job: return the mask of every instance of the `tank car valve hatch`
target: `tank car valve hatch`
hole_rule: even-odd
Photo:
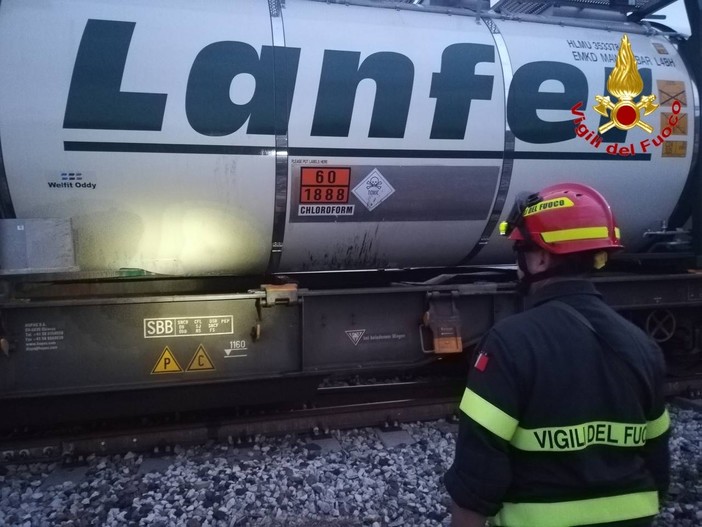
[[[449,294],[434,292],[429,292],[427,296],[429,304],[428,310],[424,313],[420,333],[423,353],[449,354],[462,352],[463,348],[461,334],[460,317],[455,305],[456,291]],[[433,348],[427,349],[425,345],[425,333],[430,333],[433,341]]]

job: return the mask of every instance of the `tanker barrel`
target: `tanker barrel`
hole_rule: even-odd
[[[227,275],[257,277],[279,273],[447,267],[512,263],[514,254],[496,230],[517,195],[563,179],[591,185],[605,196],[616,212],[627,252],[645,252],[644,233],[670,217],[683,192],[696,151],[693,105],[695,86],[674,41],[647,24],[622,19],[617,6],[596,10],[589,1],[568,0],[569,7],[554,12],[552,2],[502,0],[486,12],[484,0],[460,0],[417,4],[363,0],[286,0],[283,18],[273,3],[241,0],[248,7],[234,13],[218,2],[205,9],[192,9],[190,0],[164,1],[145,10],[114,0],[48,2],[0,0],[0,70],[13,72],[0,86],[0,215],[0,274],[78,274],[86,279],[95,273],[194,276]],[[624,104],[608,86],[618,63],[637,68],[643,87]],[[291,291],[268,291],[265,304],[296,301]],[[620,42],[626,34],[634,59],[619,61]]]

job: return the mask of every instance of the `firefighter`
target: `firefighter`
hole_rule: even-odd
[[[500,225],[501,233],[514,242],[521,285],[526,294],[524,311],[497,322],[482,342],[469,371],[467,385],[460,404],[460,421],[454,462],[443,478],[452,500],[452,525],[464,527],[484,526],[490,516],[490,525],[512,527],[566,527],[570,526],[627,527],[650,526],[669,484],[669,418],[663,398],[664,362],[660,349],[645,333],[607,306],[587,276],[591,269],[603,267],[609,253],[621,248],[620,234],[607,201],[591,187],[570,183],[550,186],[539,193],[518,199],[507,221]]]

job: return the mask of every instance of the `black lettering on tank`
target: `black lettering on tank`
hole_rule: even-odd
[[[441,72],[432,74],[432,81],[429,96],[436,99],[436,105],[430,137],[432,139],[464,139],[472,100],[490,100],[492,95],[494,76],[490,75],[475,75],[475,69],[476,65],[483,62],[494,62],[495,50],[493,46],[481,44],[462,43],[450,45],[444,50],[442,57]]]
[[[575,137],[575,131],[570,110],[578,101],[588,101],[588,85],[586,75],[576,67],[565,63],[549,61],[540,61],[525,64],[516,71],[510,85],[507,103],[507,120],[510,128],[518,139],[535,144],[554,143],[569,140]],[[564,115],[564,119],[559,121],[546,121],[541,119],[538,113],[539,109],[568,110]],[[563,86],[563,92],[540,92],[542,84],[548,80],[558,80]]]
[[[132,36],[136,23],[129,22],[89,19],[84,30],[78,50],[72,76],[63,124],[64,128],[79,129],[140,130],[161,131],[167,95],[154,93],[122,92],[120,89]]]
[[[233,41],[222,41],[208,45],[199,52],[192,66],[188,80],[186,96],[186,114],[191,127],[201,134],[211,136],[224,136],[236,132],[248,121],[247,134],[271,135],[286,133],[301,49],[266,46],[262,47],[260,58],[255,49],[249,44]],[[231,101],[230,90],[233,79],[240,74],[248,74],[255,78],[255,90],[250,100],[244,104],[237,104]]]
[[[368,137],[389,138],[400,138],[404,137],[411,99],[414,76],[414,65],[410,59],[402,54],[391,52],[380,52],[369,55],[359,66],[360,52],[332,50],[325,50],[314,116],[311,131],[312,136],[348,137],[349,133],[358,85],[362,80],[371,79],[375,82],[376,88]]]

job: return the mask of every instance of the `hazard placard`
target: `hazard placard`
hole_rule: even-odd
[[[671,106],[675,100],[679,101],[682,106],[686,106],[687,104],[685,85],[683,81],[665,80],[657,80],[657,85],[659,93],[659,104],[662,106]]]
[[[671,135],[687,135],[688,127],[687,113],[680,113],[677,117],[671,112],[661,112],[660,118],[661,130],[669,125],[672,131]],[[670,125],[671,119],[677,123],[674,125]]]
[[[203,345],[201,343],[197,349],[187,368],[187,371],[202,371],[215,370],[215,368]]]
[[[686,153],[687,141],[664,141],[663,146],[662,157],[685,157]]]
[[[350,184],[350,167],[301,167],[300,195],[299,204],[306,204],[331,203],[337,204],[341,203],[348,204]]]
[[[183,370],[168,346],[166,346],[159,358],[151,373],[152,374],[178,373],[182,373]]]

